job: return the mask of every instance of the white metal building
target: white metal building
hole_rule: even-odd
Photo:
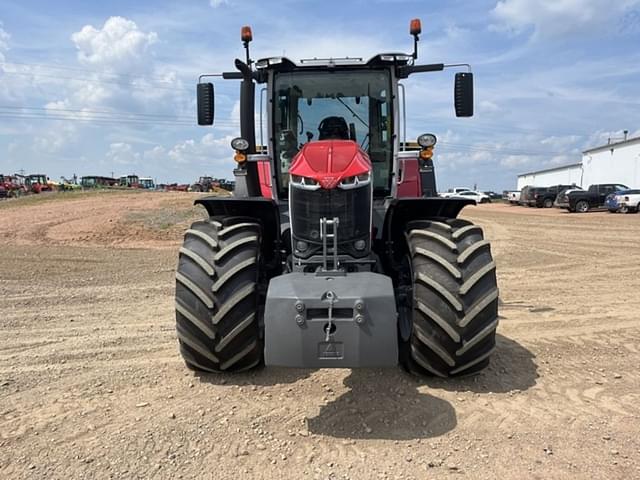
[[[582,159],[583,177],[582,186],[586,188],[591,184],[602,183],[621,183],[633,188],[640,188],[640,137],[635,137],[622,142],[613,143],[585,151]]]
[[[567,185],[575,184],[587,188],[590,184],[609,183],[619,183],[627,185],[632,188],[640,188],[640,137],[634,137],[587,150],[583,153],[582,162],[518,175],[517,184],[518,191],[527,185],[543,187],[562,184]]]
[[[527,185],[545,187],[545,186],[582,184],[582,163],[575,163],[577,164],[566,165],[534,172],[530,172],[518,175],[517,184],[517,189],[520,190]]]

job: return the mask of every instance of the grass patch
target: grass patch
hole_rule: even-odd
[[[126,193],[141,193],[145,190],[128,190],[106,189],[97,189],[93,190],[74,191],[58,192],[49,192],[37,194],[32,194],[26,195],[16,198],[12,198],[0,200],[0,209],[5,208],[17,207],[35,205],[53,202],[57,202],[87,198],[101,196],[105,196]]]
[[[140,224],[147,230],[159,232],[167,232],[176,229],[182,230],[186,228],[193,222],[207,218],[206,213],[203,208],[191,205],[187,206],[182,206],[171,203],[166,205],[162,209],[135,211],[126,215],[122,222],[132,222]]]

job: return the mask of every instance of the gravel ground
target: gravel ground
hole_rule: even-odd
[[[240,375],[197,375],[185,368],[177,351],[173,313],[174,270],[183,228],[203,213],[190,207],[194,194],[119,193],[28,201],[18,200],[0,204],[0,337],[0,478],[260,478],[303,479],[548,478],[623,479],[640,478],[640,373],[640,215],[574,214],[493,204],[467,208],[462,215],[481,224],[492,241],[501,293],[498,347],[489,368],[476,377],[448,381],[415,378],[398,370],[297,370],[268,368]]]

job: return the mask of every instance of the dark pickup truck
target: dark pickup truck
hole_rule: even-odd
[[[555,186],[540,188],[542,187],[531,188],[528,192],[527,198],[526,200],[529,206],[534,206],[540,208],[549,208],[553,207],[556,198],[559,193],[570,188],[580,188],[569,185],[555,185]]]
[[[560,208],[564,208],[572,212],[584,213],[596,208],[604,208],[607,195],[616,191],[628,189],[627,186],[620,184],[593,184],[585,191],[577,190],[567,193],[559,195],[556,201],[556,205]]]

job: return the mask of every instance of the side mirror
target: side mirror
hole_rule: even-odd
[[[197,105],[198,125],[213,125],[214,117],[214,88],[212,83],[197,83]]]
[[[455,74],[454,99],[455,109],[457,117],[469,117],[473,116],[474,110],[474,101],[473,74],[469,72],[460,72]]]

